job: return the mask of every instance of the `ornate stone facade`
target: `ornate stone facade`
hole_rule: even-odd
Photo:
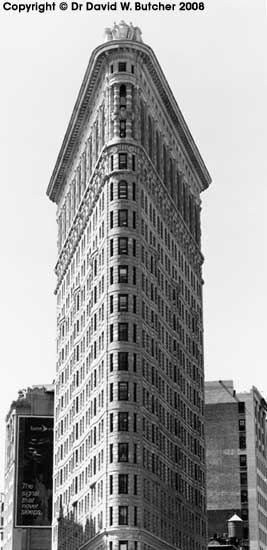
[[[58,235],[57,288],[58,319],[56,392],[55,401],[55,457],[53,549],[164,550],[178,548],[182,550],[202,550],[206,548],[203,421],[202,258],[200,243],[200,193],[210,184],[210,177],[152,50],[142,43],[140,29],[122,23],[106,31],[106,42],[93,52],[48,189],[49,198],[57,203]]]

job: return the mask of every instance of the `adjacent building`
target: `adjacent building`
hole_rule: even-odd
[[[207,481],[207,503],[209,536],[211,537],[216,533],[222,536],[226,529],[227,520],[235,513],[243,519],[243,547],[252,550],[265,550],[267,546],[267,494],[266,417],[267,405],[265,400],[254,386],[248,393],[236,393],[232,381],[205,382],[205,398]]]
[[[95,49],[91,56],[47,191],[49,197],[57,206],[58,239],[57,284],[57,356],[55,398],[55,457],[54,470],[53,549],[164,550],[205,550],[207,545],[206,533],[202,293],[201,206],[200,194],[210,185],[210,177],[153,50],[142,41],[140,28],[122,22],[105,32],[106,42]]]
[[[4,525],[4,550],[50,550],[51,546],[52,492],[53,440],[54,390],[53,384],[43,386],[35,386],[19,392],[17,400],[12,402],[6,420],[5,490]]]
[[[0,550],[3,550],[3,546],[4,528],[4,493],[0,493]]]

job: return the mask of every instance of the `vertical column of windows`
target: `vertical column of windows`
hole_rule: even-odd
[[[116,112],[116,114],[120,112],[120,100],[121,102],[120,93],[120,88],[119,84],[114,84],[114,115]],[[120,120],[118,116],[115,116],[114,119],[114,137],[120,137]]]
[[[144,148],[145,146],[145,109],[144,104],[142,100],[140,100],[140,136],[141,144]]]
[[[126,84],[121,84],[119,90],[119,134],[121,138],[125,138],[126,136],[126,122],[127,118],[126,99]]]
[[[120,466],[117,482],[113,488],[124,500],[118,501],[115,509],[112,505],[112,522],[121,525],[134,525],[137,520],[137,511],[125,501],[125,496],[130,493],[135,494],[137,490],[137,480],[130,481],[128,472],[123,472],[123,465],[131,461],[136,462],[137,458],[137,444],[128,436],[137,433],[138,425],[137,413],[133,407],[137,399],[137,383],[129,377],[129,367],[132,374],[136,372],[136,354],[132,350],[132,346],[137,340],[137,324],[133,321],[132,314],[136,312],[137,297],[133,290],[133,286],[136,282],[136,266],[131,263],[136,254],[136,240],[133,233],[136,229],[136,213],[129,201],[136,201],[136,185],[121,179],[117,184],[113,183],[110,189],[110,227],[111,231],[110,238],[113,242],[110,248],[117,261],[111,272],[113,283],[121,285],[117,290],[111,288],[110,300],[112,313],[116,313],[116,326],[111,321],[114,343],[119,351],[111,351],[109,359],[109,371],[114,378],[113,387],[110,391],[112,397],[119,405],[119,409],[113,412],[112,430],[117,432],[118,436],[115,449],[115,467],[116,461]],[[110,458],[113,462],[113,445]]]
[[[126,112],[130,114],[127,118],[126,123],[126,137],[129,138],[133,137],[132,126],[133,122],[131,121],[133,120],[131,115],[133,111],[133,103],[132,99],[133,93],[133,89],[132,85],[128,84],[126,86]]]

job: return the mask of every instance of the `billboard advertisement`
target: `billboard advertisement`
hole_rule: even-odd
[[[52,514],[52,484],[53,462],[53,417],[27,416],[19,416],[18,421],[17,482],[16,493],[16,527],[47,527],[51,526]]]

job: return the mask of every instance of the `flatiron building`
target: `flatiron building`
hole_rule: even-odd
[[[210,185],[210,177],[152,48],[143,43],[140,28],[122,22],[105,31],[105,41],[92,53],[47,191],[48,196],[57,206],[58,239],[57,282],[57,357],[55,399],[55,433],[53,549],[116,550],[206,550],[206,518],[203,414],[202,265],[200,215],[201,206],[200,193]]]

